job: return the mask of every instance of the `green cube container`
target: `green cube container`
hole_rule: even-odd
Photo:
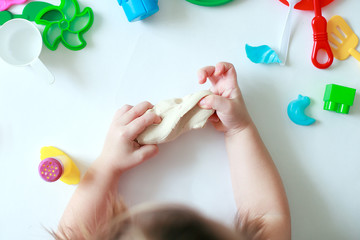
[[[356,89],[334,84],[327,84],[326,87],[324,96],[323,101],[324,99],[324,110],[333,111],[339,113],[348,114],[350,109],[350,106],[352,106],[355,98],[356,90]]]

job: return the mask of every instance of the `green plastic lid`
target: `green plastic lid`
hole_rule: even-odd
[[[225,4],[233,0],[185,0],[187,1],[194,4],[202,6],[217,6]]]

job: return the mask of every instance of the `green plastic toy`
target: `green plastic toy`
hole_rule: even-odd
[[[43,34],[43,40],[45,45],[51,50],[56,50],[60,42],[68,49],[75,51],[83,49],[87,44],[82,35],[89,30],[93,23],[94,19],[94,15],[91,8],[87,7],[81,12],[78,2],[75,0],[61,0],[60,6],[50,6],[40,11],[35,20],[36,24],[46,25]]]
[[[217,6],[225,4],[233,0],[185,0],[187,1],[194,4],[202,6]]]
[[[356,89],[351,88],[338,85],[334,84],[327,84],[326,87],[324,96],[323,101],[324,99],[324,110],[333,111],[339,113],[348,114],[350,108],[353,104],[356,92]]]
[[[2,25],[8,21],[15,18],[20,18],[25,19],[31,21],[35,21],[36,16],[38,15],[40,11],[47,7],[52,6],[50,3],[45,2],[35,1],[36,2],[31,2],[27,4],[24,8],[21,15],[12,14],[11,12],[7,11],[1,11],[0,14],[0,25]]]

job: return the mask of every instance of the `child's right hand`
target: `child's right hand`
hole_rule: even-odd
[[[135,140],[138,136],[141,133],[149,126],[153,124],[158,124],[161,122],[161,118],[155,114],[150,112],[146,112],[147,110],[152,108],[154,106],[148,102],[144,102],[134,106],[124,105],[115,115],[104,144],[103,150],[100,156],[96,161],[96,166],[99,168],[104,168],[109,172],[115,173],[117,175],[137,165],[154,156],[158,151],[158,147],[155,145],[140,145]]]
[[[234,67],[231,63],[221,62],[214,66],[204,67],[198,71],[199,84],[204,84],[209,79],[212,84],[211,90],[215,95],[210,95],[202,99],[199,104],[201,108],[210,109],[214,109],[216,112],[210,119],[216,129],[223,132],[227,135],[232,135],[241,131],[251,124],[252,121],[248,112],[237,82],[237,75]]]

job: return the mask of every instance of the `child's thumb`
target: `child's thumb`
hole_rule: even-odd
[[[199,103],[200,107],[207,109],[213,109],[219,112],[223,112],[230,107],[231,104],[230,99],[216,95],[209,95],[201,100]]]
[[[137,155],[137,159],[140,163],[141,162],[145,161],[154,156],[158,153],[159,150],[157,145],[143,145],[145,146],[141,146],[135,153]]]

